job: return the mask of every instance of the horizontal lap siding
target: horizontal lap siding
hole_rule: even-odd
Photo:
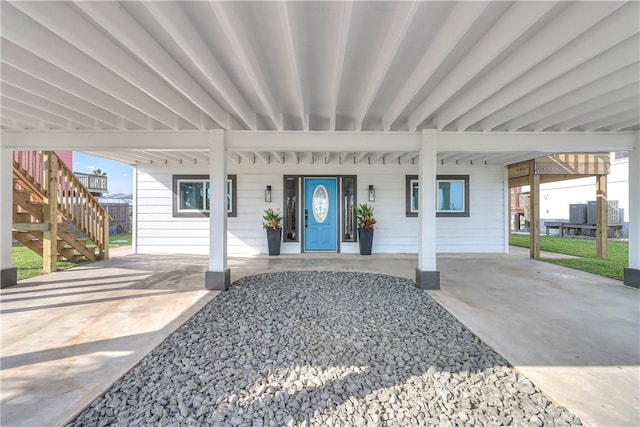
[[[268,165],[263,163],[228,162],[228,174],[237,174],[237,217],[228,217],[228,254],[246,254],[267,253],[266,234],[261,225],[263,210],[269,207],[283,211],[283,175],[357,175],[359,203],[368,203],[368,186],[374,185],[376,192],[375,210],[376,226],[373,249],[374,253],[416,253],[418,249],[419,218],[405,216],[405,175],[418,173],[418,165],[377,164],[369,165],[366,160],[357,165],[316,162],[312,165],[308,162],[279,164],[274,162]],[[172,174],[208,174],[208,167],[172,167],[161,165],[152,168],[138,168],[137,180],[138,192],[137,221],[138,249],[139,253],[196,253],[207,254],[209,250],[209,218],[172,218]],[[487,166],[444,166],[438,169],[437,174],[470,174],[470,200],[471,218],[437,218],[438,252],[504,252],[504,203],[501,167]],[[282,253],[300,253],[301,242],[283,242]],[[358,253],[358,243],[340,242],[340,252]],[[264,190],[267,185],[272,185],[272,203],[264,203]]]
[[[184,168],[174,171],[168,168],[146,169],[139,168],[136,176],[137,194],[137,249],[139,253],[173,253],[196,254],[209,254],[209,218],[174,218],[172,214],[172,174],[208,174],[207,165],[203,167],[195,168]]]
[[[470,198],[469,203],[470,216],[462,218],[452,218],[438,217],[437,222],[437,244],[436,249],[438,253],[496,253],[505,252],[504,241],[504,235],[506,231],[505,204],[503,180],[503,168],[499,166],[483,165],[471,165],[462,167],[454,165],[449,166],[445,165],[438,169],[438,174],[456,175],[465,174],[469,175]]]

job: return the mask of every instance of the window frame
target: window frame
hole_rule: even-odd
[[[435,201],[436,217],[470,217],[470,209],[469,202],[470,196],[469,175],[436,175],[436,196]],[[455,182],[463,182],[463,199],[464,209],[459,211],[442,211],[437,209],[439,202],[439,190],[438,192],[439,183],[444,181]],[[419,217],[419,212],[412,209],[413,195],[412,191],[413,187],[413,183],[417,181],[419,186],[419,175],[406,175],[405,180],[406,193],[405,194],[405,203],[406,217]]]
[[[209,217],[210,210],[206,209],[207,201],[210,205],[210,182],[209,175],[172,175],[172,217],[181,218],[196,218]],[[180,209],[180,184],[183,182],[203,182],[203,187],[207,189],[207,195],[205,196],[205,209],[184,209]],[[227,217],[237,217],[237,175],[228,175],[226,187],[227,189],[227,197],[231,196],[231,206],[227,205]],[[231,189],[231,194],[228,193]]]
[[[283,242],[301,242],[300,234],[301,235],[300,225],[301,193],[301,175],[283,175],[283,204],[282,208],[283,216]],[[287,199],[287,182],[289,179],[295,182],[296,212],[293,214],[296,227],[296,234],[295,238],[288,238],[287,233],[288,222]],[[304,203],[303,199],[301,203]]]
[[[469,206],[469,175],[436,175],[436,217],[470,217]],[[463,202],[464,208],[461,210],[438,210],[439,202],[439,182],[462,182],[463,186]]]
[[[358,198],[357,175],[339,175],[340,195],[340,202],[339,204],[341,209],[340,228],[340,238],[341,242],[350,243],[358,242],[358,236],[357,217],[353,211],[353,224],[354,234],[351,239],[347,240],[345,236],[345,229],[347,222],[346,214],[347,210],[344,200],[345,178],[353,180],[353,192],[354,202],[353,206],[358,206]]]

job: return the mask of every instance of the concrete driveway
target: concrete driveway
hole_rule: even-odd
[[[23,281],[17,287],[2,289],[1,314],[2,343],[1,360],[1,426],[43,426],[64,424],[137,363],[140,359],[218,293],[203,290],[203,275],[209,260],[203,256],[119,256],[110,260]],[[442,305],[528,377],[555,401],[580,416],[585,423],[595,425],[639,425],[640,366],[640,298],[638,290],[622,286],[620,282],[528,259],[525,255],[443,255],[438,257],[443,289],[429,293]],[[368,271],[413,278],[417,255],[375,255],[370,257],[342,254],[230,257],[233,279],[260,272],[294,270]]]
[[[637,289],[624,286],[618,281],[530,259],[516,247],[510,255],[442,255],[437,258],[443,279],[441,290],[430,293],[434,298],[473,332],[506,359],[555,401],[571,410],[588,425],[609,426],[640,426],[640,293]]]

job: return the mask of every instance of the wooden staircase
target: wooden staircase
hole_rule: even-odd
[[[80,182],[70,169],[51,151],[15,151],[14,155],[13,172],[14,183],[13,198],[13,238],[43,257],[43,272],[48,273],[56,270],[58,261],[65,260],[71,261],[107,259],[108,253],[110,216],[106,211]],[[89,239],[96,246],[88,245]]]

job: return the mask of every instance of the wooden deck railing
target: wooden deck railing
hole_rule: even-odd
[[[75,225],[89,239],[95,243],[102,258],[108,258],[109,232],[109,226],[110,216],[74,174],[59,158],[53,151],[14,151],[14,173],[20,176],[21,180],[38,199],[44,200],[50,197],[50,191],[54,191],[58,214]],[[55,183],[55,189],[51,183]]]

